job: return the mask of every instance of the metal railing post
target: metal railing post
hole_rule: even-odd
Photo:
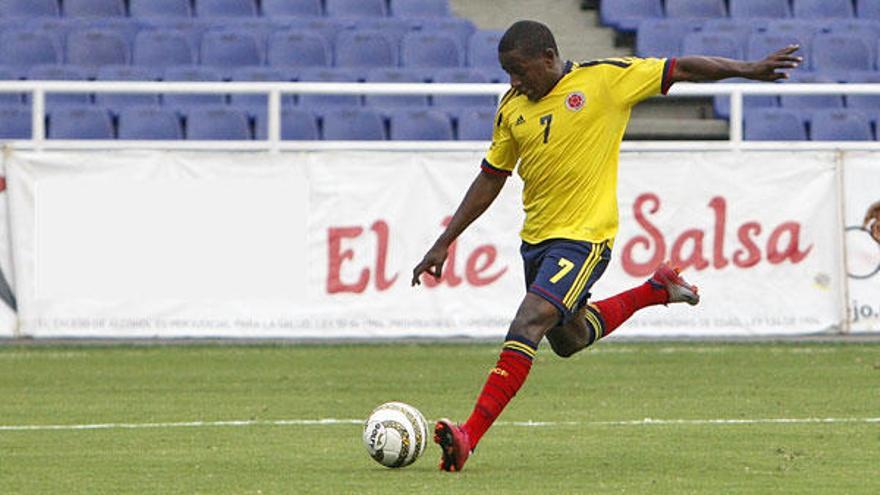
[[[730,140],[736,148],[739,148],[743,140],[743,94],[742,90],[737,88],[730,93]]]
[[[32,92],[32,109],[32,139],[34,142],[36,150],[42,150],[46,138],[45,119],[45,90],[40,86],[36,86]]]
[[[270,150],[273,153],[278,153],[280,149],[281,133],[281,93],[280,89],[274,88],[269,91],[268,100],[268,111],[267,116],[268,120],[267,133],[267,137]]]

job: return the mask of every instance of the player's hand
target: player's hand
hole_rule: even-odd
[[[880,201],[878,201],[869,207],[866,213],[863,224],[864,227],[869,230],[873,238],[878,242],[880,242]]]
[[[763,81],[775,81],[788,78],[788,72],[778,72],[796,68],[803,62],[803,58],[799,56],[793,55],[800,47],[799,45],[790,45],[769,55],[762,60],[752,63],[752,70],[748,76],[751,79]]]
[[[420,285],[420,278],[423,273],[427,273],[438,279],[442,274],[442,269],[448,254],[448,248],[435,246],[430,249],[418,265],[414,268],[411,286]]]

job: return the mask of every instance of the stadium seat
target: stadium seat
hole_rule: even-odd
[[[52,16],[56,17],[60,15],[60,10],[58,0],[0,0],[0,16],[5,17],[45,17]]]
[[[248,66],[260,66],[263,62],[264,55],[257,37],[248,32],[224,31],[209,31],[202,37],[200,64],[214,67],[221,71],[227,69]],[[225,72],[222,76],[229,76]]]
[[[789,20],[772,20],[767,24],[766,33],[776,35],[789,35],[798,39],[804,40],[807,45],[811,44],[814,37],[823,31],[825,22],[821,21],[811,20],[787,19]]]
[[[196,59],[190,38],[186,33],[176,30],[144,30],[136,36],[133,51],[133,64],[148,67],[165,68],[175,66],[185,66],[194,64]]]
[[[735,39],[741,50],[744,54],[749,38],[756,30],[759,30],[766,25],[766,21],[762,19],[746,19],[717,18],[715,19],[709,19],[702,22],[701,32],[709,34],[723,35]]]
[[[32,129],[32,120],[30,108],[19,106],[0,106],[0,140],[27,139],[31,139]]]
[[[469,37],[467,44],[467,64],[471,67],[477,68],[483,70],[490,70],[501,69],[498,57],[498,47],[500,40],[503,35],[503,31],[497,31],[479,30]]]
[[[326,14],[331,17],[383,17],[387,16],[386,0],[325,0],[325,4]]]
[[[387,140],[384,121],[378,111],[366,108],[361,109],[340,109],[326,112],[323,116],[323,140]]]
[[[398,17],[446,17],[451,15],[449,7],[449,0],[390,0],[391,15]]]
[[[379,31],[343,31],[338,35],[335,45],[336,58],[335,65],[339,67],[391,67],[398,66],[397,47],[389,37]]]
[[[880,3],[875,0],[857,0],[857,13],[859,18],[880,21]]]
[[[399,110],[392,113],[390,117],[390,140],[452,140],[453,136],[451,123],[446,113],[435,110]]]
[[[847,108],[873,112],[880,111],[880,95],[860,95],[850,94],[845,96]],[[862,72],[852,72],[846,82],[853,83],[867,83],[880,85],[880,72],[874,71],[866,71]]]
[[[183,133],[180,118],[173,110],[157,106],[131,106],[120,110],[118,117],[118,139],[127,140],[179,140],[183,138]]]
[[[813,70],[829,73],[842,73],[848,71],[872,70],[874,57],[869,42],[860,37],[829,33],[817,35],[813,41],[812,64]]]
[[[666,0],[665,5],[665,9],[667,17],[674,18],[695,18],[704,19],[720,17],[725,17],[727,13],[724,0]]]
[[[793,13],[796,18],[813,19],[842,18],[854,17],[853,0],[795,0],[793,3]]]
[[[71,106],[54,109],[50,112],[48,118],[48,139],[114,139],[114,134],[113,122],[109,113],[105,108],[90,106]]]
[[[231,74],[231,81],[254,82],[278,82],[289,81],[293,78],[284,70],[270,67],[242,67],[234,70]],[[253,94],[231,93],[230,102],[231,106],[246,110],[251,116],[256,115],[267,110],[268,100],[267,96],[260,94]],[[282,106],[294,105],[294,97],[290,94],[282,94],[281,101]]]
[[[286,16],[321,16],[323,12],[321,0],[261,0],[261,7],[263,16],[271,17]]]
[[[399,47],[404,36],[410,32],[421,29],[424,21],[430,19],[412,19],[372,17],[365,17],[353,19],[353,28],[357,31],[379,31],[393,42],[394,49],[399,52]],[[395,59],[399,57],[395,53]],[[336,40],[334,39],[334,45]]]
[[[685,36],[698,30],[701,22],[687,19],[661,19],[657,20],[647,20],[640,23],[638,28],[636,42],[636,54],[641,57],[676,57],[682,55],[682,43]]]
[[[730,17],[735,18],[769,18],[773,19],[786,18],[791,16],[789,0],[729,0],[729,5]]]
[[[760,109],[747,111],[744,116],[744,139],[751,141],[803,141],[807,140],[806,128],[800,116],[795,111],[780,109]]]
[[[63,15],[66,17],[124,17],[126,13],[124,0],[63,0],[62,4],[63,8]]]
[[[269,40],[268,45],[267,61],[270,66],[277,67],[323,67],[330,66],[332,61],[330,48],[324,37],[318,34],[293,30],[276,32]]]
[[[601,0],[599,8],[600,19],[603,25],[610,26],[621,31],[635,31],[641,21],[648,19],[658,19],[664,17],[661,0]]]
[[[840,95],[829,94],[827,95],[780,95],[780,102],[782,107],[789,110],[810,112],[819,109],[831,109],[843,107],[843,97]],[[825,75],[801,71],[792,71],[790,77],[785,81],[795,83],[832,83],[836,81]],[[804,117],[809,117],[805,112]]]
[[[495,116],[495,109],[490,107],[468,109],[459,113],[457,118],[458,126],[458,140],[466,140],[491,141]]]
[[[427,95],[377,95],[366,95],[365,100],[366,106],[385,110],[388,109],[402,107],[425,107],[429,104]],[[392,68],[384,69],[380,68],[371,70],[367,73],[366,82],[411,83],[421,83],[425,81],[420,71],[414,70]]]
[[[421,31],[436,34],[444,34],[453,37],[459,44],[463,48],[467,46],[469,40],[473,34],[477,32],[477,29],[473,22],[467,19],[452,17],[434,17],[417,19],[418,27]],[[497,42],[494,47],[497,53]]]
[[[50,34],[43,32],[36,32],[29,30],[13,30],[0,33],[0,64],[18,68],[26,68],[44,64],[58,64],[62,62],[62,52],[60,44],[57,39]]]
[[[496,98],[491,95],[432,95],[433,106],[442,109],[485,107],[495,106]],[[436,83],[488,83],[489,81],[484,73],[476,69],[440,69],[433,72],[432,81]]]
[[[699,32],[689,34],[684,37],[682,49],[683,54],[688,55],[693,55],[714,56],[735,59],[743,59],[742,45],[733,37],[727,35]]]
[[[245,112],[241,110],[222,106],[204,107],[190,109],[186,114],[186,139],[191,140],[248,140],[252,139],[249,120]]]
[[[353,29],[358,19],[338,18],[289,18],[284,20],[287,27],[286,31],[297,33],[308,33],[322,36],[328,47],[332,47],[339,33],[347,29]],[[332,56],[328,59],[332,60]]]
[[[214,26],[213,22],[208,20],[196,18],[168,17],[143,17],[135,20],[141,26],[141,30],[137,33],[153,31],[168,32],[175,32],[184,36],[188,42],[194,55],[194,59],[197,59],[197,50],[201,43],[201,39],[203,34]]]
[[[281,112],[281,140],[320,140],[316,116],[312,112],[301,109],[296,109],[284,108]],[[257,114],[255,118],[255,138],[261,140],[267,139],[268,135],[268,124],[265,111]]]
[[[272,19],[264,17],[232,17],[234,18],[216,19],[209,20],[210,25],[207,31],[220,32],[228,32],[245,33],[257,39],[259,51],[264,54],[268,40],[275,32],[286,30],[287,26]]]
[[[188,18],[192,16],[192,10],[190,0],[129,0],[129,12],[132,17],[159,17]]]
[[[848,109],[818,110],[812,114],[810,129],[810,136],[813,141],[869,141],[874,139],[869,120],[863,113]]]
[[[99,92],[95,94],[95,103],[108,109],[116,115],[124,108],[132,106],[159,105],[159,95],[154,93],[113,93]],[[160,75],[159,71],[153,68],[118,65],[101,66],[97,72],[96,79],[104,81],[151,81],[158,80]]]
[[[0,92],[0,105],[4,106],[9,105],[18,105],[22,104],[24,95],[22,94],[10,92]],[[0,67],[0,81],[12,81],[20,79],[21,75],[18,71],[10,67]]]
[[[756,33],[750,36],[747,43],[746,60],[759,60],[776,51],[788,45],[796,44],[800,46],[799,50],[794,54],[803,57],[803,62],[797,70],[810,70],[811,64],[811,48],[810,38],[804,39],[785,33],[780,34],[768,32]]]
[[[753,109],[760,108],[772,108],[778,106],[778,97],[774,95],[752,95],[743,97],[743,109],[747,112]],[[726,95],[714,96],[713,108],[716,116],[726,119],[730,117],[730,98]],[[745,79],[735,78],[723,80],[726,83],[755,83],[755,81]]]
[[[458,42],[452,37],[448,35],[417,32],[406,35],[402,42],[402,65],[406,67],[459,67],[464,65],[464,59]]]
[[[67,38],[67,51],[66,55],[67,63],[88,68],[92,71],[90,75],[93,77],[98,67],[106,65],[124,65],[130,63],[131,49],[126,39],[120,33],[105,30],[89,29],[90,30],[72,31]]]
[[[861,38],[870,50],[872,63],[876,56],[877,52],[877,40],[880,39],[880,22],[870,21],[858,19],[833,19],[824,23],[829,33],[837,35],[843,35]]]
[[[298,96],[298,105],[302,107],[310,109],[318,113],[322,113],[327,110],[341,107],[350,108],[361,106],[361,99],[360,95],[322,94],[304,94]],[[305,69],[300,72],[298,79],[302,81],[327,82],[358,82],[358,77],[354,70],[336,69]]]
[[[175,66],[166,68],[164,75],[164,80],[169,81],[191,81],[195,82],[202,81],[217,82],[223,80],[217,71],[207,67],[197,66]],[[221,105],[225,104],[225,95],[213,93],[197,94],[181,94],[170,93],[163,96],[164,104],[185,111],[190,107],[194,107],[212,105]]]
[[[40,65],[32,67],[27,71],[26,78],[30,80],[62,80],[75,81],[88,79],[85,71],[76,67],[57,65]],[[48,112],[57,107],[75,105],[86,105],[90,103],[90,96],[86,93],[47,93],[45,99],[46,108]]]
[[[208,18],[250,17],[256,16],[258,14],[255,0],[194,0],[196,16]]]

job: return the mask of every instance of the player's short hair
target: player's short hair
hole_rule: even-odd
[[[518,21],[509,27],[500,40],[498,48],[499,53],[503,53],[515,49],[519,49],[523,55],[530,56],[536,56],[543,53],[548,49],[552,49],[558,56],[558,50],[554,36],[548,27],[540,22],[528,20]]]

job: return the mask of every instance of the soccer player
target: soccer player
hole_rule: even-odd
[[[527,291],[511,323],[497,364],[491,371],[470,418],[460,426],[444,418],[435,425],[435,439],[442,451],[440,469],[459,472],[484,434],[522,385],[530,370],[539,343],[544,336],[558,356],[568,357],[610,334],[641,307],[682,302],[694,305],[699,302],[698,290],[667,265],[663,263],[646,283],[608,299],[589,303],[590,290],[608,264],[618,225],[616,190],[619,148],[633,105],[649,97],[666,92],[677,81],[704,81],[735,77],[772,81],[787,77],[781,70],[795,68],[803,59],[793,55],[798,46],[787,47],[755,63],[712,57],[683,57],[676,59],[617,58],[578,63],[561,60],[553,35],[545,25],[531,20],[513,23],[499,42],[499,61],[510,77],[511,89],[501,98],[494,122],[493,141],[477,175],[446,228],[413,271],[412,285],[418,285],[423,274],[440,277],[450,244],[492,204],[516,165],[524,184],[523,201],[526,217],[520,236]]]
[[[880,244],[880,201],[877,201],[868,208],[863,223],[864,228],[868,229],[874,239]]]

